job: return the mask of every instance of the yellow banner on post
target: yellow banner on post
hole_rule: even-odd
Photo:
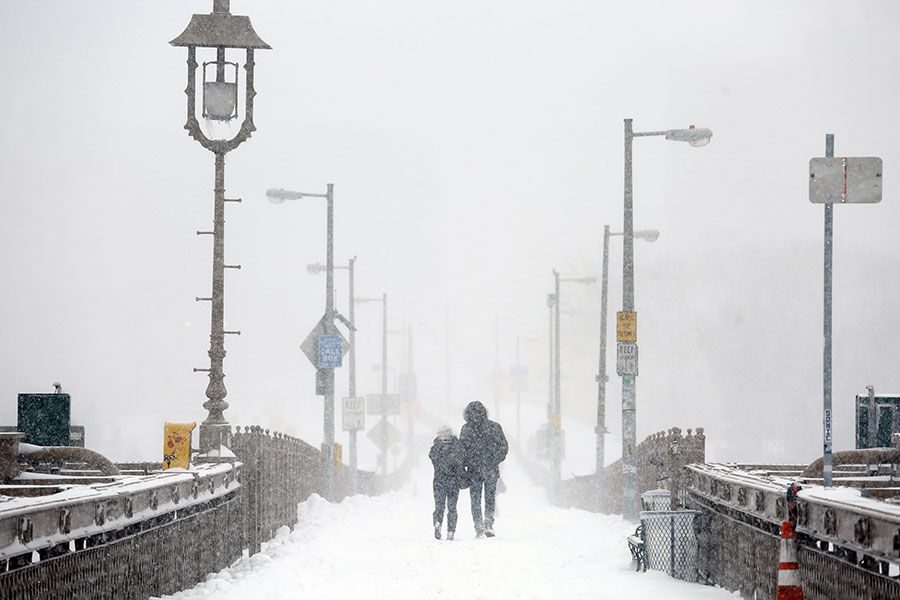
[[[617,342],[626,343],[635,343],[637,338],[637,315],[636,311],[617,311]]]
[[[187,469],[190,467],[191,433],[196,426],[196,422],[180,423],[165,422],[164,431],[163,461],[162,465],[164,470],[171,468],[180,468]]]

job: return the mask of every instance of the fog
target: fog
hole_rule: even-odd
[[[900,214],[893,167],[899,163],[896,66],[899,7],[895,2],[579,2],[515,1],[434,3],[232,0],[232,14],[246,14],[272,50],[256,52],[255,135],[226,158],[226,195],[244,202],[227,206],[226,263],[243,266],[226,272],[226,329],[242,332],[226,339],[227,419],[287,432],[320,444],[323,400],[314,395],[314,371],[298,347],[324,310],[324,276],[307,274],[306,264],[324,261],[325,206],[316,199],[273,205],[264,196],[270,186],[321,193],[335,183],[336,263],[357,255],[357,294],[389,296],[390,366],[403,374],[410,326],[422,405],[456,411],[474,398],[496,407],[490,375],[497,354],[504,372],[515,362],[516,336],[529,371],[526,430],[544,418],[547,393],[547,306],[554,267],[567,276],[600,276],[603,225],[622,228],[623,118],[633,118],[636,131],[709,126],[714,140],[703,149],[642,137],[634,145],[635,226],[661,230],[657,243],[635,242],[641,364],[637,387],[638,437],[672,426],[706,428],[710,460],[809,461],[821,450],[822,262],[823,207],[808,203],[808,160],[824,154],[824,135],[834,132],[836,156],[881,156],[885,166],[884,202],[835,208],[834,402],[836,450],[853,447],[853,397],[871,383],[878,392],[900,391],[897,255]],[[3,291],[0,300],[0,423],[15,424],[17,392],[49,392],[56,380],[73,396],[73,422],[86,426],[87,445],[116,459],[158,459],[163,420],[202,421],[206,376],[191,369],[208,367],[209,304],[193,301],[210,293],[211,240],[194,232],[212,228],[213,157],[184,132],[186,51],[168,45],[194,14],[210,12],[211,1],[1,1],[0,75],[6,84],[0,120],[0,254]],[[599,285],[563,287],[562,345],[562,407],[569,435],[569,471],[592,469],[600,299]],[[380,306],[368,303],[357,308],[359,392],[380,389]],[[620,448],[620,388],[610,335],[609,460]],[[621,239],[613,238],[610,264],[610,316],[621,307]],[[499,418],[509,432],[514,396],[503,383]],[[347,314],[347,272],[335,277],[339,310]],[[362,442],[361,467],[374,466],[374,448]],[[338,372],[338,398],[346,394],[346,367]]]

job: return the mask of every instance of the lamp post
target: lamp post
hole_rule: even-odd
[[[553,480],[553,497],[556,498],[558,493],[561,479],[562,441],[561,416],[561,367],[560,344],[560,291],[561,283],[568,283],[591,284],[596,282],[596,278],[590,277],[562,278],[559,272],[553,269],[554,283],[553,305],[554,315],[554,340],[553,349],[554,399],[553,410],[550,418],[551,446],[551,469]]]
[[[609,263],[609,238],[615,236],[623,236],[624,232],[610,232],[610,226],[604,225],[604,232],[601,289],[600,343],[598,377],[597,423],[595,430],[597,436],[596,447],[595,475],[598,487],[598,499],[603,487],[600,480],[605,464],[605,442],[604,435],[609,432],[606,427],[606,384],[608,380],[606,364],[607,356],[608,285],[609,281],[608,269]],[[657,241],[659,234],[659,230],[643,230],[633,232],[634,237],[651,242]]]
[[[704,146],[711,140],[712,132],[708,129],[702,128],[674,129],[658,131],[638,132],[633,131],[632,119],[624,119],[624,188],[623,251],[623,317],[630,313],[634,320],[634,339],[626,340],[617,335],[618,342],[632,342],[636,352],[636,315],[634,311],[634,251],[632,171],[632,146],[634,137],[662,136],[668,140],[686,142],[695,147]],[[636,373],[637,361],[635,356],[633,373],[622,373],[622,415],[623,517],[634,521],[638,515],[637,496],[636,466],[634,462],[634,454],[636,447]]]
[[[224,332],[224,268],[241,268],[236,265],[224,265],[224,248],[225,202],[241,202],[225,198],[225,155],[248,139],[256,128],[253,123],[254,79],[254,50],[271,48],[253,30],[249,17],[230,14],[230,0],[214,0],[212,14],[194,14],[186,29],[169,44],[187,48],[187,119],[184,127],[192,138],[215,155],[213,232],[197,232],[213,236],[212,293],[209,298],[197,299],[211,302],[210,357],[210,368],[193,370],[208,373],[209,381],[206,391],[207,400],[202,406],[209,411],[199,430],[199,449],[203,455],[221,445],[230,446],[230,428],[224,413],[228,406],[224,399],[227,394],[224,382],[225,335],[238,332]],[[226,51],[243,49],[246,53],[244,68],[246,72],[244,118],[238,132],[229,139],[213,139],[201,129],[196,111],[197,76],[197,48],[203,53],[215,48],[215,56],[203,62],[202,99],[202,117],[213,121],[228,122],[239,117],[238,94],[239,90],[238,63],[226,61]],[[207,74],[212,69],[215,78],[207,80]]]
[[[388,450],[387,427],[387,374],[388,370],[387,359],[387,339],[388,334],[387,327],[387,294],[384,292],[381,298],[363,297],[365,298],[356,298],[356,303],[379,302],[382,304],[382,366],[381,370],[382,378],[381,407],[381,418],[385,423],[380,427],[383,433],[382,440],[382,452],[379,456],[379,467],[383,476],[387,476],[387,454]]]
[[[352,331],[353,327],[352,322],[347,321],[337,314],[334,308],[334,292],[333,225],[334,217],[333,184],[327,184],[326,193],[310,193],[293,191],[282,189],[270,189],[265,193],[272,204],[281,204],[287,200],[296,200],[304,198],[322,198],[326,200],[326,252],[325,313],[323,321],[331,325],[336,317],[345,322]],[[325,497],[330,499],[333,485],[334,473],[333,455],[334,445],[334,380],[334,367],[318,367],[317,377],[324,381],[323,456],[323,476]]]
[[[354,278],[355,257],[349,259],[348,265],[333,265],[333,269],[347,269],[349,274],[349,320],[351,325],[349,335],[350,340],[349,361],[349,398],[356,398],[356,364],[355,341],[356,334],[355,319]],[[357,430],[350,430],[349,435],[349,463],[351,471],[351,493],[356,494],[358,485],[357,478],[358,459],[357,446]],[[327,266],[317,263],[307,265],[307,269],[310,274],[317,274],[327,270]]]

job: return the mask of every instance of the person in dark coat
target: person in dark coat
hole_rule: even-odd
[[[450,427],[440,427],[429,453],[434,469],[433,488],[435,507],[433,515],[434,535],[436,539],[440,539],[445,506],[447,511],[447,540],[453,540],[458,517],[457,506],[459,490],[468,486],[468,480],[465,470],[465,452],[462,445]]]
[[[466,467],[470,481],[470,492],[472,515],[477,537],[484,535],[491,537],[495,535],[493,530],[497,484],[499,477],[499,465],[506,457],[508,450],[508,444],[501,426],[487,418],[487,410],[481,402],[473,401],[468,404],[463,412],[466,423],[461,427],[460,440],[465,451]],[[482,519],[482,492],[484,497],[484,515]]]

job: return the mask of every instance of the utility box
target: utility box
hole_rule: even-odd
[[[61,393],[57,394],[18,394],[18,417],[17,430],[26,434],[25,443],[43,446],[69,446],[71,418],[70,411],[71,403],[69,394]]]
[[[883,447],[891,447],[891,437],[893,433],[900,433],[900,395],[892,394],[871,395],[867,394],[857,394],[856,399],[856,449]]]

